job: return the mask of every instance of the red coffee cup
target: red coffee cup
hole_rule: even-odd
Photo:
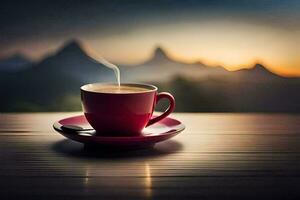
[[[158,93],[156,86],[145,84],[136,84],[130,83],[126,84],[122,84],[122,86],[127,86],[145,88],[145,91],[133,93],[112,93],[97,91],[97,88],[107,85],[117,85],[113,84],[94,83],[92,84],[88,84],[81,87],[81,98],[83,110],[86,118],[92,127],[96,130],[97,134],[122,135],[139,135],[144,128],[161,120],[168,116],[175,108],[175,99],[170,93],[164,92]],[[164,113],[157,117],[152,118],[152,116],[155,106],[159,100],[165,98],[169,100],[170,104]]]

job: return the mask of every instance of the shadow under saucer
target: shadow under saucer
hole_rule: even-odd
[[[118,158],[129,158],[146,157],[150,157],[161,156],[170,154],[175,153],[179,151],[183,148],[182,144],[177,141],[173,140],[169,140],[164,142],[159,143],[155,145],[145,147],[145,146],[142,147],[136,146],[132,148],[119,148],[107,146],[94,145],[82,144],[68,139],[64,139],[53,144],[51,149],[58,153],[63,155],[81,158],[97,158],[97,159],[101,158],[105,159]]]

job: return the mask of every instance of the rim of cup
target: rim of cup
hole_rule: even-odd
[[[95,91],[91,88],[96,85],[97,86],[107,86],[109,85],[114,86],[118,86],[118,84],[116,83],[110,83],[112,82],[107,83],[95,82],[96,83],[92,83],[86,84],[80,87],[81,91],[93,93],[111,94],[114,95],[131,94],[144,93],[148,93],[157,91],[158,89],[157,87],[151,84],[141,83],[121,83],[121,86],[130,86],[141,87],[147,89],[146,91],[140,91],[132,93],[113,93],[107,92]]]

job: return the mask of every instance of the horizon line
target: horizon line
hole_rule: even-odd
[[[158,43],[153,46],[152,51],[150,51],[149,57],[142,61],[129,64],[127,64],[120,62],[109,61],[119,66],[124,66],[133,67],[144,63],[152,59],[156,50],[161,49],[168,59],[173,61],[182,63],[187,64],[201,64],[207,67],[221,67],[228,71],[233,72],[245,69],[250,69],[255,68],[256,65],[261,65],[267,70],[279,76],[287,78],[300,78],[300,75],[281,72],[276,72],[276,70],[272,70],[269,66],[259,59],[252,61],[251,64],[243,64],[233,66],[238,69],[229,70],[226,65],[219,61],[206,61],[203,58],[199,59],[186,59],[178,58],[178,56],[174,56],[164,45]],[[99,55],[99,52],[95,50],[89,45],[81,39],[77,38],[72,38],[64,41],[53,50],[49,50],[38,58],[33,58],[25,53],[21,51],[16,51],[11,53],[4,56],[0,56],[0,60],[3,60],[18,56],[20,56],[26,59],[34,64],[41,61],[50,56],[54,55],[59,52],[67,46],[73,43],[77,44],[82,51],[87,55],[90,56],[88,52],[96,52],[92,54]],[[217,64],[208,64],[210,63],[219,63]]]

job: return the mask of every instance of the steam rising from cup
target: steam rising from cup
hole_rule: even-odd
[[[111,69],[113,69],[113,70],[115,74],[118,85],[120,88],[120,82],[121,84],[120,77],[120,71],[118,67],[118,66],[115,65],[109,62],[103,58],[99,56],[90,49],[87,49],[85,48],[86,51],[88,51],[88,55],[91,57],[93,61],[99,64],[101,64]]]
[[[100,63],[109,68],[113,69],[114,72],[118,83],[119,88],[120,86],[120,72],[119,68],[115,65],[109,62],[103,58],[99,58],[95,61],[101,62]]]

